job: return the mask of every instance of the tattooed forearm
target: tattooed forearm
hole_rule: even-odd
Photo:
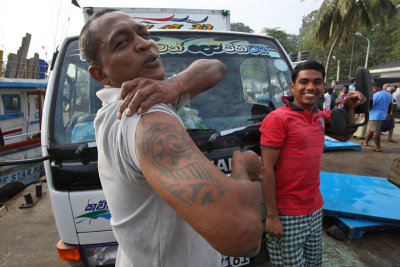
[[[217,184],[205,183],[192,183],[187,185],[183,185],[179,183],[174,183],[163,178],[157,177],[157,179],[169,192],[182,201],[189,205],[198,202],[203,206],[203,205],[214,202],[223,196],[223,195],[230,190],[225,188]]]
[[[156,178],[163,187],[177,198],[189,205],[196,203],[203,205],[214,202],[223,196],[228,190],[220,185],[214,173],[207,168],[207,159],[198,155],[193,144],[187,135],[180,130],[177,129],[175,125],[166,123],[147,122],[143,117],[141,121],[143,127],[139,127],[143,130],[137,133],[140,137],[141,144],[139,150],[147,159],[151,159],[151,164],[159,173]]]

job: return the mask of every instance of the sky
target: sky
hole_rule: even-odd
[[[4,51],[3,61],[7,60],[7,53],[16,53],[21,46],[22,38],[28,33],[32,35],[28,54],[28,58],[33,57],[34,53],[39,53],[41,59],[50,60],[57,46],[61,44],[63,39],[68,36],[78,35],[83,25],[83,17],[82,10],[72,4],[70,0],[0,0],[0,50]],[[207,9],[229,9],[231,16],[231,22],[241,22],[248,26],[258,33],[265,27],[272,28],[278,27],[288,33],[298,34],[304,16],[317,9],[321,6],[323,0],[205,0],[192,1],[172,0],[148,0],[144,1],[124,0],[77,0],[81,7],[87,6],[110,7],[129,7]]]

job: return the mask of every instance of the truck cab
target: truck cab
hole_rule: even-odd
[[[216,86],[194,98],[178,113],[191,137],[203,153],[222,171],[229,174],[231,170],[231,158],[234,150],[252,150],[260,154],[259,143],[260,136],[259,127],[264,117],[273,110],[282,105],[281,96],[289,94],[292,64],[281,45],[275,39],[266,36],[242,33],[221,31],[161,30],[150,30],[151,38],[157,42],[167,78],[185,69],[195,60],[205,58],[218,59],[226,65],[227,73]],[[93,123],[97,111],[102,104],[95,94],[103,86],[90,77],[88,70],[88,63],[81,57],[78,46],[78,37],[70,37],[64,41],[57,55],[49,82],[44,106],[42,130],[42,154],[51,158],[44,162],[50,197],[59,234],[61,239],[57,247],[63,260],[77,261],[87,266],[107,266],[115,262],[117,244],[109,222],[111,217],[102,189],[97,169],[97,153]],[[221,266],[242,266],[251,264],[251,259],[226,257],[221,258]],[[260,205],[265,209],[260,196]]]

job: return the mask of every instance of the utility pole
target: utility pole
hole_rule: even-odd
[[[367,45],[367,49],[365,63],[365,68],[367,68],[368,64],[368,59],[370,46],[370,42],[369,38],[363,35],[361,34],[363,33],[357,32],[354,34],[359,37],[362,37],[366,39],[368,44]]]
[[[351,79],[351,75],[352,63],[353,57],[354,43],[354,35],[352,39],[352,43],[351,58],[349,71],[349,75],[348,78]]]

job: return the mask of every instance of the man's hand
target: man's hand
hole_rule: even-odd
[[[133,80],[127,81],[122,84],[120,94],[122,99],[125,99],[120,106],[117,116],[119,120],[120,119],[124,110],[127,109],[126,115],[130,116],[136,112],[141,113],[145,112],[152,106],[158,103],[173,103],[179,96],[179,90],[174,90],[173,86],[169,80],[157,80],[145,78],[140,77]]]
[[[262,179],[261,175],[262,171],[262,164],[261,157],[256,154],[256,153],[252,151],[248,151],[244,152],[234,151],[232,158],[232,170],[231,177],[237,180],[261,181]]]
[[[365,96],[359,91],[353,91],[349,92],[344,100],[344,106],[350,108],[354,108],[361,104],[364,104],[366,101],[367,100]]]
[[[283,232],[283,228],[279,217],[278,215],[276,216],[267,216],[266,223],[266,231],[270,236],[274,237],[278,237],[282,236]]]

